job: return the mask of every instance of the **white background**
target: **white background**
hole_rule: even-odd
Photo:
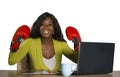
[[[10,44],[14,33],[18,27],[24,24],[26,24],[31,27],[33,23],[37,18],[39,15],[45,12],[49,12],[55,15],[59,22],[61,26],[65,38],[68,42],[71,47],[72,47],[72,42],[67,39],[65,34],[65,30],[68,25],[73,26],[78,29],[83,41],[100,42],[113,42],[116,44],[115,47],[114,67],[114,70],[120,70],[120,27],[119,29],[120,23],[120,0],[0,0],[0,70],[14,70],[16,69],[16,65],[10,66],[8,64],[8,57]],[[66,59],[64,59],[63,62],[66,62]]]

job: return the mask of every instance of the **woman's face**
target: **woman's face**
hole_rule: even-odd
[[[42,25],[40,27],[40,34],[41,34],[43,38],[51,38],[53,33],[54,33],[54,26],[53,22],[51,18],[46,18],[42,23]]]

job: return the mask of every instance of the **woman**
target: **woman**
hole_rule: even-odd
[[[25,56],[26,56],[28,53],[30,62],[31,68],[31,70],[37,71],[48,74],[51,73],[55,73],[59,71],[60,69],[62,54],[63,54],[67,57],[74,62],[77,62],[77,52],[72,50],[67,44],[64,38],[59,24],[57,20],[54,15],[51,14],[47,12],[45,12],[37,18],[37,19],[34,23],[31,29],[31,32],[29,38],[23,41],[20,46],[18,50],[16,52],[12,52],[12,50],[9,55],[9,59],[8,61],[10,65],[12,65],[18,62]]]

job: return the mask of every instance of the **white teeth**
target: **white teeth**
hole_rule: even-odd
[[[49,33],[49,31],[44,31],[44,33]]]

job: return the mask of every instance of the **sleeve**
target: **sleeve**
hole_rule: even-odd
[[[64,55],[69,59],[74,62],[77,63],[78,57],[78,53],[69,47],[67,43],[64,42],[62,45],[62,47],[63,55]]]
[[[29,45],[30,41],[27,39],[25,40],[24,40],[21,44],[19,48],[16,52],[10,51],[8,59],[8,63],[9,65],[13,65],[20,61],[23,57],[24,59],[24,56],[28,53],[30,46],[29,48],[30,43]]]

